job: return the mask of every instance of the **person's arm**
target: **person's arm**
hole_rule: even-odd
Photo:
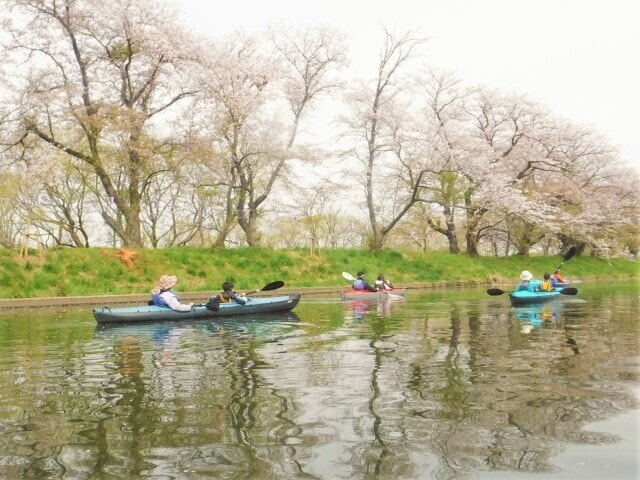
[[[161,296],[165,302],[172,310],[182,312],[186,312],[192,309],[193,304],[182,304],[176,295],[169,292],[162,292]]]

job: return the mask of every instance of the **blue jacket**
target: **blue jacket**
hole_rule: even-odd
[[[533,279],[529,281],[521,281],[518,286],[517,289],[519,291],[527,291],[534,292],[539,291],[542,284],[541,280]]]

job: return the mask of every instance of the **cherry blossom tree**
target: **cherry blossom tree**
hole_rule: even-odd
[[[422,171],[419,196],[419,200],[425,207],[420,214],[433,230],[446,238],[451,253],[459,253],[459,229],[460,217],[464,210],[463,200],[468,183],[459,166],[467,144],[465,137],[466,132],[464,107],[468,93],[454,75],[430,70],[424,75],[416,78],[417,90],[423,106],[417,111],[416,134],[420,154],[414,156],[419,159],[419,167]]]
[[[94,0],[8,0],[8,30],[12,36],[3,50],[5,60],[13,65],[11,80],[12,101],[21,108],[15,117],[22,124],[22,132],[13,143],[24,148],[38,148],[29,138],[35,138],[91,168],[101,185],[101,194],[116,208],[101,210],[102,218],[126,246],[142,246],[141,200],[151,176],[166,167],[158,153],[165,147],[157,138],[158,119],[191,93],[180,80],[180,70],[190,59],[186,48],[191,42],[180,27],[172,21],[173,14],[155,2],[140,0],[116,0],[107,3]]]
[[[225,191],[226,205],[223,211],[224,223],[215,246],[222,247],[236,221],[245,233],[248,246],[260,244],[258,225],[260,213],[278,182],[285,182],[288,175],[288,165],[293,159],[306,160],[311,157],[303,145],[296,145],[299,129],[306,112],[322,97],[339,87],[334,72],[346,64],[346,48],[343,35],[331,29],[309,28],[305,30],[271,32],[270,40],[273,48],[269,48],[255,37],[237,34],[211,49],[212,55],[204,59],[200,79],[204,95],[205,117],[209,120],[199,134],[210,138],[214,156],[210,164],[215,181],[209,184]]]
[[[384,45],[381,51],[375,78],[370,82],[359,82],[350,89],[346,99],[349,111],[341,118],[346,130],[345,138],[354,145],[346,151],[345,159],[357,161],[357,167],[352,169],[351,164],[347,166],[350,176],[360,180],[363,191],[370,228],[369,248],[373,251],[381,251],[385,238],[417,200],[422,172],[411,170],[414,151],[404,149],[406,145],[408,97],[404,96],[411,84],[403,71],[417,56],[418,49],[426,41],[410,31],[399,36],[385,29],[384,36]]]
[[[524,96],[482,87],[466,87],[455,75],[430,71],[418,77],[413,69],[425,40],[412,32],[399,35],[386,30],[375,73],[368,80],[350,79],[345,97],[333,95],[344,87],[341,71],[348,61],[345,35],[333,28],[276,26],[261,35],[238,32],[223,38],[194,37],[173,21],[174,13],[153,0],[3,0],[3,63],[0,69],[0,160],[5,175],[0,180],[0,241],[7,245],[19,238],[27,225],[35,225],[52,243],[87,247],[93,242],[127,246],[208,245],[258,245],[266,241],[289,245],[308,240],[294,231],[301,218],[295,207],[304,207],[310,237],[327,245],[380,250],[386,245],[411,245],[426,251],[428,246],[476,256],[487,251],[526,254],[535,249],[566,251],[571,246],[600,256],[638,251],[638,175],[624,166],[606,138],[561,118]],[[296,171],[321,161],[341,162],[341,176],[331,169],[332,191],[325,190],[327,176],[321,176],[292,204],[286,201],[296,182]],[[323,101],[342,102],[341,134],[328,139],[325,149],[316,144],[312,128],[321,118]],[[275,213],[284,218],[292,230],[279,237],[265,226]],[[343,213],[338,193],[350,191],[356,182],[358,199]],[[87,228],[89,218],[102,228]]]

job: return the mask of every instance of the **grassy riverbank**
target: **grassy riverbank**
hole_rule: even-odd
[[[0,250],[0,298],[31,298],[36,297],[132,294],[149,292],[160,276],[165,273],[177,275],[179,279],[177,290],[185,292],[209,292],[219,290],[223,281],[232,280],[238,290],[256,289],[274,280],[283,280],[287,287],[314,287],[349,286],[340,274],[345,270],[353,275],[363,269],[372,282],[379,272],[399,285],[443,283],[478,285],[496,284],[505,285],[513,284],[522,270],[526,269],[541,277],[545,271],[552,271],[563,262],[560,256],[507,257],[483,257],[475,259],[467,256],[438,252],[423,254],[387,250],[379,254],[349,249],[324,250],[311,257],[309,250],[274,250],[262,248],[242,248],[217,251],[201,248],[140,249],[129,267],[119,258],[115,249],[78,249],[55,248],[46,250],[41,257],[34,252],[22,259],[15,250]],[[574,257],[563,265],[563,273],[570,279],[609,276],[624,278],[640,277],[640,262],[623,259],[602,259],[587,257]]]

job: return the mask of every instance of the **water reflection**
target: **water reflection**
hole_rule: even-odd
[[[373,312],[378,317],[387,317],[391,314],[392,310],[402,305],[405,301],[405,297],[390,297],[386,296],[383,301],[373,300],[348,300],[343,302],[345,307],[345,319],[352,319],[358,321],[363,321],[367,312]]]
[[[547,322],[554,322],[558,320],[559,313],[562,308],[562,303],[547,302],[548,303],[526,306],[521,306],[513,307],[513,314],[521,323],[523,333],[529,333],[533,328],[543,326]]]
[[[116,357],[137,368],[116,369],[121,374],[113,388],[129,392],[128,414],[123,413],[120,403],[116,417],[126,419],[127,428],[120,439],[126,453],[135,446],[126,444],[131,436],[149,446],[137,450],[144,468],[139,472],[146,476],[166,475],[178,478],[196,473],[217,476],[229,471],[246,472],[241,476],[251,476],[254,469],[265,470],[260,465],[263,461],[253,445],[252,432],[259,421],[262,405],[259,372],[263,365],[257,353],[261,345],[280,342],[287,337],[296,334],[298,316],[292,312],[286,315],[266,316],[253,320],[249,319],[197,322],[98,327],[95,334],[113,343]],[[111,454],[118,443],[113,438],[104,438],[105,452]],[[136,462],[132,464],[125,463],[120,473],[125,475],[140,468]],[[277,402],[283,405],[278,411],[286,411],[286,402]],[[131,355],[131,352],[147,352],[141,355]]]
[[[483,472],[506,472],[511,479],[521,472],[547,472],[546,478],[563,478],[555,460],[567,445],[603,445],[618,442],[614,433],[590,431],[588,423],[638,408],[638,290],[626,294],[620,286],[608,295],[586,294],[579,300],[521,310],[474,292],[417,292],[400,301],[382,304],[320,300],[304,300],[289,316],[183,323],[96,326],[90,316],[0,318],[0,478],[325,478],[471,478]],[[622,471],[633,479],[638,462]]]
[[[300,317],[292,311],[273,314],[264,314],[257,316],[230,317],[211,320],[174,321],[158,322],[149,322],[126,324],[111,323],[95,325],[95,338],[107,338],[115,336],[131,335],[152,338],[155,344],[171,343],[171,337],[180,336],[179,332],[198,330],[216,333],[221,335],[228,334],[240,336],[253,336],[263,341],[273,341],[282,333],[288,332],[300,322]]]
[[[537,328],[548,328],[553,329],[559,327],[564,333],[565,343],[571,349],[574,354],[580,354],[580,349],[577,342],[563,325],[566,321],[564,313],[564,309],[572,303],[560,301],[534,305],[513,307],[512,312],[513,317],[520,322],[520,331],[524,334],[528,334]],[[577,301],[572,304],[581,303],[581,301]]]

